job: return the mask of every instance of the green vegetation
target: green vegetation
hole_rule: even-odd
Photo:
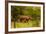
[[[32,21],[27,22],[29,23],[19,22],[17,23],[16,21],[14,26],[13,24],[13,28],[15,25],[15,28],[22,28],[33,27],[39,27],[40,26],[40,22]],[[12,21],[12,23],[13,23],[13,22]]]
[[[39,27],[39,24],[35,21],[31,22],[33,21],[29,21],[28,23],[16,23],[15,27],[16,25],[16,28],[21,28],[32,27]],[[37,24],[38,24],[38,25],[37,26]]]
[[[11,6],[11,15],[12,19],[11,17],[12,24],[13,26],[11,27],[15,28],[19,28],[32,27],[39,27],[40,25],[40,17],[41,11],[40,7],[32,6]],[[27,16],[31,16],[33,18],[31,20],[26,23],[22,22],[17,22],[17,20],[20,16],[21,15],[25,16],[23,15]],[[14,22],[14,26],[13,24]]]

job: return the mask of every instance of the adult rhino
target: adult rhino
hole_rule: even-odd
[[[25,23],[32,19],[32,17],[30,16],[20,16],[19,18],[20,22],[25,22]]]

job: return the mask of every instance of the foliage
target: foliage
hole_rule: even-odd
[[[11,16],[14,18],[18,18],[20,14],[21,15],[29,15],[33,17],[34,19],[38,17],[40,18],[40,12],[41,14],[40,10],[41,12],[40,7],[32,6],[11,6]]]

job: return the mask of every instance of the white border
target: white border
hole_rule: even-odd
[[[42,30],[43,28],[43,5],[37,4],[27,4],[15,3],[8,3],[8,29],[9,33],[11,31],[21,31],[32,30]],[[14,6],[40,6],[41,8],[41,26],[40,27],[36,27],[24,28],[19,28],[11,29],[11,5]]]

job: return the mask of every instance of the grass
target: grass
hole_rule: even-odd
[[[22,28],[33,27],[39,27],[40,25],[41,24],[37,21],[28,21],[27,23],[21,22],[15,22],[15,26],[13,21],[12,24],[12,28],[15,28],[13,27],[18,28]]]

